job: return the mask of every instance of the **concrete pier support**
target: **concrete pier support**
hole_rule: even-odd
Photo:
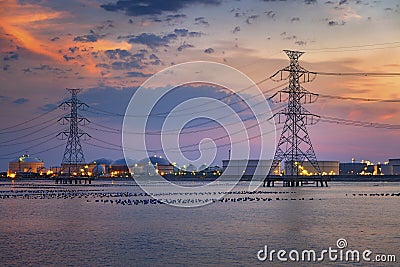
[[[330,181],[330,177],[315,177],[311,176],[302,177],[304,176],[298,177],[290,177],[279,176],[275,177],[268,177],[264,179],[263,187],[273,187],[275,184],[275,182],[282,182],[282,186],[285,187],[298,187],[313,184],[317,187],[328,187],[328,181]]]
[[[91,184],[92,180],[92,178],[90,177],[57,177],[54,179],[55,183],[55,184],[59,184],[82,185],[84,182],[85,186],[87,184]]]

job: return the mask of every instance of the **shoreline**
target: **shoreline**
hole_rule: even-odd
[[[328,179],[328,181],[333,182],[400,182],[400,175],[334,175],[330,176],[322,176]],[[218,177],[180,176],[178,177],[174,176],[165,177],[166,180],[175,182],[179,181],[192,182],[196,182],[203,181],[210,182],[214,181],[218,179]],[[51,178],[37,177],[24,178],[22,177],[14,179],[8,178],[0,178],[0,181],[8,182],[15,181],[47,181],[55,183],[55,179]],[[113,178],[99,178],[95,177],[97,178],[92,178],[92,181],[115,181],[113,182],[122,181],[135,181],[135,178],[125,178],[121,177]],[[252,176],[245,176],[240,179],[240,181],[251,181]],[[237,181],[234,178],[224,177],[223,181]],[[277,180],[282,180],[283,177],[277,175]],[[150,177],[149,176],[149,181],[155,180]],[[275,177],[271,176],[271,180]],[[314,176],[310,176],[311,179]]]

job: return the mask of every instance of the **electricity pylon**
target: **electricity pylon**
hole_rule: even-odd
[[[65,174],[70,176],[80,174],[81,172],[82,165],[85,164],[85,160],[82,148],[80,141],[81,138],[90,138],[91,136],[80,129],[79,130],[79,125],[84,125],[90,121],[84,117],[79,116],[78,110],[83,110],[88,106],[77,98],[78,93],[82,90],[78,89],[72,89],[66,88],[71,94],[71,98],[68,100],[63,102],[58,106],[64,109],[70,109],[70,113],[64,116],[58,120],[61,124],[65,124],[69,123],[69,129],[61,132],[56,136],[59,137],[63,140],[67,139],[67,142],[61,165],[63,166],[61,171]]]
[[[302,106],[302,103],[312,103],[319,95],[311,93],[301,86],[301,83],[311,82],[315,76],[311,80],[309,71],[300,66],[298,59],[304,52],[285,50],[284,51],[290,59],[290,65],[276,73],[275,77],[280,73],[280,80],[283,80],[284,73],[288,72],[289,83],[288,87],[276,93],[271,99],[279,95],[280,101],[282,101],[282,94],[288,94],[288,104],[284,109],[274,115],[278,123],[284,122],[285,123],[277,145],[273,162],[269,173],[267,177],[273,174],[274,170],[278,167],[280,162],[285,164],[286,175],[294,177],[295,180],[301,173],[301,166],[304,161],[309,161],[319,175],[321,171],[307,130],[306,125],[314,124],[319,120],[319,116],[312,114]],[[285,119],[281,120],[282,115]]]

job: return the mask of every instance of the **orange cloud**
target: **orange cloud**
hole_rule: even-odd
[[[0,3],[2,12],[1,11],[2,22],[0,26],[6,34],[13,37],[14,41],[20,46],[34,53],[45,56],[61,64],[77,64],[73,60],[66,62],[59,50],[66,51],[71,47],[75,47],[76,43],[72,40],[62,40],[62,42],[53,42],[49,41],[50,37],[44,34],[42,30],[46,30],[54,28],[56,22],[53,20],[74,16],[65,12],[54,11],[50,8],[32,4],[18,4],[16,0],[7,0]],[[129,50],[132,46],[125,41],[121,42],[117,42],[109,40],[98,40],[97,42],[87,43],[80,43],[79,47],[83,50],[99,51],[118,48]],[[84,65],[84,68],[90,73],[100,73],[96,67],[96,63],[89,53],[80,53],[79,65]],[[81,24],[78,28],[82,28]]]
[[[392,118],[395,117],[396,114],[392,114],[394,113],[390,114],[382,115],[378,118],[381,120],[387,120]]]
[[[103,40],[97,40],[99,41],[89,44],[96,50],[102,50],[100,51],[106,50],[121,49],[130,50],[132,46],[132,45],[124,41],[122,42],[118,42],[118,43],[113,41],[107,40],[101,39]]]
[[[6,34],[14,37],[16,42],[23,47],[35,53],[47,56],[60,61],[60,55],[56,52],[48,47],[45,42],[41,41],[27,29],[30,28],[37,22],[43,22],[51,19],[60,18],[65,15],[61,12],[56,12],[50,9],[41,7],[41,6],[29,4],[20,5],[15,0],[1,1],[2,11],[2,22],[1,27]]]

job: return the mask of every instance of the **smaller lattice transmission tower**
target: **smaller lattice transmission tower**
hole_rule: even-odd
[[[284,123],[280,138],[276,148],[274,159],[268,176],[272,175],[274,170],[278,167],[280,163],[285,163],[286,176],[290,176],[295,178],[301,175],[302,165],[306,160],[313,166],[318,176],[321,172],[306,126],[314,124],[318,122],[319,116],[313,114],[303,107],[303,104],[312,103],[317,99],[318,95],[308,91],[300,84],[313,81],[315,76],[307,70],[301,67],[298,61],[303,52],[296,51],[284,50],[284,51],[290,59],[290,65],[279,71],[275,76],[281,75],[279,80],[289,79],[288,87],[274,94],[270,99],[277,98],[279,103],[287,100],[288,104],[284,109],[274,115],[275,119],[277,123]]]
[[[58,121],[64,125],[69,124],[69,128],[61,132],[56,136],[63,140],[67,140],[62,162],[62,170],[63,174],[71,176],[72,175],[76,175],[81,173],[80,170],[82,165],[85,164],[85,160],[84,155],[80,141],[82,139],[87,139],[91,137],[90,135],[80,129],[79,130],[79,125],[84,125],[90,122],[87,118],[79,116],[78,111],[83,110],[89,106],[78,99],[77,96],[81,90],[79,89],[73,89],[67,88],[66,90],[71,94],[71,98],[61,103],[58,107],[65,109],[69,109],[70,113],[62,117]]]

